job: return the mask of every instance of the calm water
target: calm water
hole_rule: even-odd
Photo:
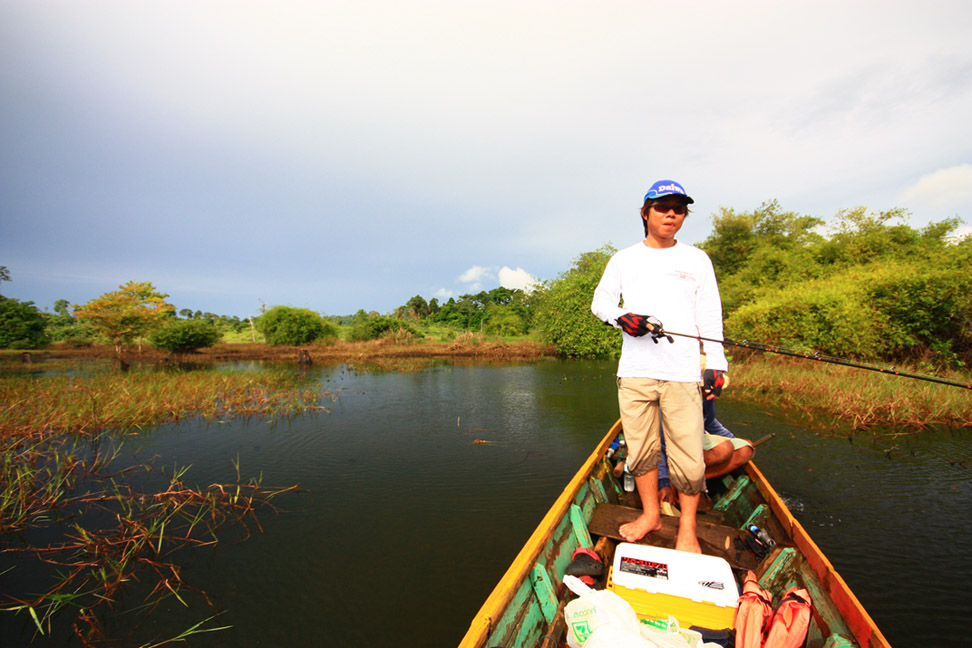
[[[554,499],[617,416],[612,363],[550,362],[502,367],[445,365],[411,373],[357,373],[342,366],[313,369],[325,390],[336,394],[328,412],[277,422],[253,421],[226,423],[182,422],[124,441],[131,461],[158,455],[157,466],[191,465],[187,481],[204,485],[236,478],[231,461],[239,456],[243,476],[262,474],[264,485],[299,485],[305,492],[286,495],[276,503],[289,511],[260,516],[264,531],[245,541],[182,552],[183,580],[206,591],[220,614],[215,623],[232,629],[192,638],[190,646],[448,646],[457,644],[476,611]],[[738,435],[756,439],[772,431],[778,435],[759,449],[756,461],[857,594],[894,646],[964,644],[972,611],[972,585],[968,579],[972,547],[972,437],[971,431],[939,432],[876,442],[859,437],[855,442],[782,423],[778,414],[731,400],[731,389],[719,404],[719,418]],[[136,632],[130,645],[170,637],[209,615],[204,605],[186,609],[174,601],[165,604]],[[23,644],[22,621],[1,615],[1,646]],[[35,645],[76,645],[66,641],[41,641]]]

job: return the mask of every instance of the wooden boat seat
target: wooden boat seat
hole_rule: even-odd
[[[732,540],[744,534],[742,530],[707,521],[704,515],[699,515],[697,519],[697,532],[700,544],[704,554],[721,557],[728,561],[733,569],[748,570],[757,570],[757,563],[755,556],[749,551],[737,551]],[[624,541],[617,531],[621,525],[635,520],[641,513],[641,509],[606,503],[601,503],[596,506],[588,527],[590,534]],[[662,529],[651,533],[637,543],[674,549],[676,538],[679,518],[662,515]]]

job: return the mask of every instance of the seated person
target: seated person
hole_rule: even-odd
[[[736,437],[716,419],[714,400],[703,400],[704,430],[703,455],[705,466],[705,478],[708,479],[724,475],[740,467],[750,460],[754,454],[754,447],[750,441]],[[658,465],[659,481],[659,502],[677,503],[677,494],[668,479],[667,456],[665,452],[664,434],[662,434],[662,458]]]

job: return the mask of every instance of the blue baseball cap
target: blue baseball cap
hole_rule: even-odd
[[[686,204],[691,204],[695,201],[688,196],[684,188],[678,183],[672,180],[659,180],[652,185],[646,194],[644,200],[655,199],[670,195],[678,195],[686,198]]]

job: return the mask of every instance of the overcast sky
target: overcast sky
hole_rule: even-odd
[[[803,2],[495,1],[0,0],[0,262],[12,276],[0,292],[50,309],[58,298],[81,304],[130,280],[151,281],[176,307],[242,316],[258,313],[261,304],[305,307],[328,314],[392,310],[417,294],[432,299],[555,278],[580,254],[610,243],[620,248],[642,237],[638,213],[644,193],[655,179],[676,178],[697,201],[679,239],[690,244],[704,241],[720,206],[746,212],[777,198],[784,209],[828,219],[847,208],[909,209],[913,227],[957,215],[972,225],[972,1]]]

